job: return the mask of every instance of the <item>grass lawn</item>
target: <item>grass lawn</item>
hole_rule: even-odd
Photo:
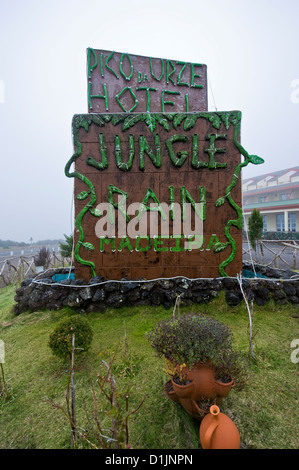
[[[183,408],[169,400],[163,393],[163,384],[168,380],[163,359],[157,357],[145,338],[145,334],[160,320],[171,316],[173,312],[162,307],[141,306],[132,308],[107,309],[105,313],[91,313],[86,316],[94,332],[91,350],[76,358],[75,370],[77,423],[83,431],[94,427],[93,415],[94,407],[91,383],[96,387],[97,374],[106,372],[101,360],[109,361],[119,342],[119,352],[114,363],[113,373],[120,393],[132,387],[129,392],[129,409],[133,410],[144,400],[142,405],[129,421],[129,433],[131,446],[135,449],[200,449],[198,430],[200,424],[188,416]],[[70,425],[61,411],[53,407],[46,398],[58,405],[65,406],[65,397],[69,376],[69,363],[53,355],[48,345],[49,336],[61,319],[76,312],[69,308],[57,311],[26,312],[18,316],[14,316],[13,309],[15,291],[12,286],[0,290],[0,338],[5,344],[5,363],[3,367],[7,389],[10,394],[9,399],[0,398],[0,449],[61,449],[70,448]],[[299,306],[269,304],[263,307],[254,306],[254,336],[256,362],[249,361],[249,379],[244,391],[233,390],[223,401],[221,410],[233,419],[239,430],[243,449],[298,449],[298,364],[291,360],[291,341],[299,337],[298,325]],[[181,307],[181,314],[189,312],[202,312],[227,324],[233,332],[236,348],[249,358],[248,314],[244,303],[236,307],[228,307],[222,295],[210,303]],[[124,332],[126,328],[130,362],[124,357]],[[97,392],[99,409],[105,405],[104,396]],[[107,417],[103,420],[103,427],[109,427],[111,418]]]

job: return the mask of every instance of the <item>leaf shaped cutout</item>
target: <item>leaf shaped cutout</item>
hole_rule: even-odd
[[[216,253],[222,252],[228,245],[230,243],[220,243],[220,242],[215,244],[213,252],[214,251]]]
[[[180,125],[183,120],[184,120],[186,116],[187,115],[183,113],[179,113],[175,115],[173,119],[173,125],[175,129],[176,129],[178,125]]]
[[[79,200],[83,200],[87,198],[89,194],[87,191],[83,191],[77,195],[77,199]]]
[[[93,122],[99,126],[101,127],[105,126],[105,122],[102,117],[98,114],[94,114],[93,117]]]
[[[91,209],[89,210],[92,215],[96,217],[101,217],[102,215],[101,211],[98,209]]]
[[[218,115],[214,114],[209,117],[209,120],[216,129],[219,129],[221,125],[221,119]]]
[[[156,126],[156,120],[154,115],[150,114],[148,114],[147,119],[146,117],[145,121],[148,126],[150,131],[153,132],[155,130]]]
[[[190,130],[195,125],[197,120],[197,116],[195,115],[196,116],[190,115],[192,116],[187,116],[184,123],[184,130]]]
[[[93,244],[88,242],[80,242],[81,245],[88,250],[92,251],[93,250],[95,249]]]
[[[122,129],[124,130],[128,129],[133,126],[136,125],[134,124],[140,120],[143,120],[143,116],[139,114],[136,116],[130,116],[125,119]]]
[[[260,164],[264,163],[264,159],[256,155],[250,155],[249,158],[250,162],[256,165],[259,164]]]
[[[156,119],[163,128],[168,131],[170,130],[170,127],[168,122],[166,118],[161,116],[158,113],[156,116]]]
[[[222,206],[225,202],[225,198],[223,197],[222,197],[218,199],[217,200],[215,204],[216,207],[218,207]]]
[[[113,121],[111,121],[113,125],[115,125],[119,124],[119,123],[124,121],[126,117],[121,115],[113,115],[112,120]]]

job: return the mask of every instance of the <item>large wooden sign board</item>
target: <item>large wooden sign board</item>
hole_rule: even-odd
[[[258,164],[264,162],[261,158],[247,153],[240,143],[241,112],[207,112],[206,67],[199,64],[191,64],[88,49],[87,54],[88,96],[89,114],[75,115],[73,119],[73,135],[75,152],[67,164],[65,170],[66,176],[75,178],[75,277],[87,280],[95,276],[101,276],[108,280],[169,278],[177,276],[192,278],[212,278],[222,276],[236,276],[242,269],[242,240],[241,169],[249,163]]]
[[[99,50],[88,48],[87,53],[88,100],[88,110],[93,113],[148,112],[180,112],[207,111],[207,68],[205,64],[140,56],[130,54]]]

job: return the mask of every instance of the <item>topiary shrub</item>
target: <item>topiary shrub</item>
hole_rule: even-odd
[[[93,332],[86,318],[85,318],[80,315],[73,315],[71,316],[60,321],[60,322],[50,336],[48,344],[54,355],[63,358],[71,357],[72,347],[72,335],[75,334],[75,352],[76,354],[88,351],[91,345],[93,337]]]

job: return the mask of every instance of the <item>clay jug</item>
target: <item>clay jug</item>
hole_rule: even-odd
[[[212,405],[210,408],[210,412],[204,417],[200,425],[199,434],[201,444],[204,449],[240,449],[240,437],[239,432],[235,424],[229,417],[222,413],[217,405]]]

